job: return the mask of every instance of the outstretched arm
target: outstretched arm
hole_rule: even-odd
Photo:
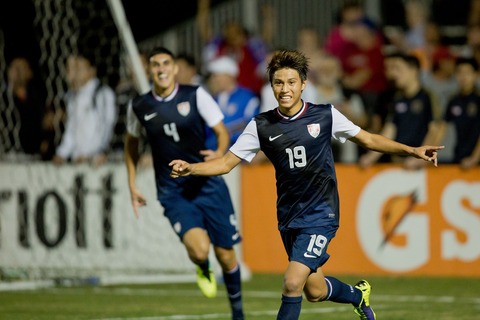
[[[382,155],[382,153],[371,151],[369,151],[360,157],[359,162],[361,167],[365,168],[370,166],[377,162],[380,158]],[[382,130],[381,135],[382,136],[391,140],[395,137],[396,133],[396,127],[393,123],[389,122],[386,122]],[[363,146],[362,142],[358,142],[353,139],[349,139],[351,140]]]
[[[236,166],[241,162],[241,159],[229,151],[223,157],[214,159],[209,161],[199,163],[191,164],[182,160],[175,160],[171,161],[169,165],[172,167],[172,171],[170,175],[173,178],[177,178],[181,176],[195,175],[204,176],[212,176],[225,174],[229,172]]]
[[[437,165],[437,152],[445,147],[443,146],[429,146],[413,147],[402,144],[381,135],[370,133],[362,129],[356,136],[349,139],[367,149],[374,151],[403,156],[411,156],[428,161],[432,161],[436,167]]]

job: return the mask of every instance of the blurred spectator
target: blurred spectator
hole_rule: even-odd
[[[448,51],[437,51],[432,58],[432,67],[431,71],[423,71],[421,77],[422,83],[425,88],[433,92],[438,99],[442,115],[445,110],[447,102],[458,89],[458,84],[454,76],[455,68],[455,57]]]
[[[263,8],[262,29],[262,36],[260,37],[250,35],[246,29],[237,21],[230,21],[225,23],[221,35],[214,35],[209,22],[210,0],[198,0],[197,22],[200,35],[205,44],[202,54],[203,64],[205,66],[214,59],[220,56],[225,55],[229,56],[237,62],[239,68],[238,81],[240,85],[253,91],[254,93],[259,94],[263,83],[263,75],[264,69],[262,64],[268,51],[268,46],[271,42],[273,30],[273,11],[268,7]]]
[[[480,95],[476,89],[475,84],[479,68],[478,64],[473,58],[458,58],[456,65],[456,70],[455,74],[459,84],[459,91],[449,102],[442,123],[441,123],[436,142],[442,142],[446,136],[447,123],[453,123],[456,133],[456,143],[454,153],[453,162],[461,164],[463,168],[468,169],[478,165],[480,161]]]
[[[357,125],[361,127],[365,127],[367,120],[363,102],[361,96],[354,91],[345,88],[341,85],[342,69],[339,60],[333,56],[329,55],[325,55],[317,62],[316,69],[317,81],[315,87],[315,95],[314,102],[320,104],[332,104],[350,120]],[[357,146],[352,142],[348,141],[344,143],[340,143],[336,139],[332,139],[332,148],[334,152],[334,160],[347,163],[353,163],[358,161],[358,157]]]
[[[303,52],[309,61],[310,72],[307,76],[310,81],[315,81],[315,70],[318,62],[325,53],[321,39],[319,34],[315,27],[311,26],[302,26],[297,32],[297,45],[296,49],[301,52]]]
[[[405,3],[405,13],[407,28],[404,39],[407,50],[410,50],[418,48],[424,48],[426,44],[425,32],[429,16],[429,10],[425,5],[422,0],[407,0]]]
[[[450,51],[437,51],[433,57],[432,71],[424,71],[422,74],[422,83],[425,89],[426,89],[435,95],[438,99],[440,111],[440,114],[444,114],[446,109],[447,103],[458,90],[458,84],[456,78],[454,77],[455,63],[455,57],[448,52]],[[447,134],[443,142],[445,148],[438,155],[438,161],[443,162],[451,162],[453,155],[453,146],[455,139],[455,132],[453,126],[449,125],[447,127]]]
[[[230,135],[230,145],[232,145],[237,139],[253,116],[259,112],[260,102],[258,98],[251,90],[241,87],[237,82],[239,71],[237,64],[232,58],[225,56],[213,60],[207,65],[208,77],[208,87],[210,92],[220,107],[224,115],[224,123]],[[217,146],[216,137],[212,130],[207,130],[206,148],[212,150],[216,150]]]
[[[199,73],[199,69],[197,66],[194,56],[189,54],[181,53],[176,56],[176,61],[178,68],[178,72],[176,76],[176,80],[179,84],[194,85],[202,85],[202,77]]]
[[[386,87],[379,95],[377,99],[369,125],[369,131],[377,134],[381,132],[385,123],[387,116],[392,108],[392,105],[397,89],[395,85],[394,77],[395,61],[398,53],[391,53],[384,56],[384,71],[386,82]]]
[[[363,17],[354,24],[353,29],[353,44],[348,52],[340,57],[344,71],[343,82],[347,88],[359,91],[362,95],[366,103],[367,113],[370,119],[379,94],[386,88],[386,80],[384,70],[383,40],[376,26],[370,19]]]
[[[480,48],[480,23],[476,23],[474,24],[470,24],[467,26],[466,43],[460,51],[460,56],[466,57],[470,57],[474,56],[476,48]]]
[[[410,53],[416,50],[424,50],[426,43],[425,32],[429,17],[429,11],[422,0],[406,0],[404,4],[406,31],[391,33],[389,37],[390,42],[398,49],[406,53]]]
[[[7,101],[13,102],[13,107],[10,114],[2,110],[2,114],[3,122],[9,125],[9,137],[11,150],[5,150],[25,154],[35,158],[39,158],[40,152],[40,147],[43,135],[42,124],[45,108],[45,93],[35,78],[30,63],[24,57],[17,57],[12,60],[8,67],[7,74]]]
[[[422,70],[427,72],[432,71],[434,64],[439,61],[437,59],[450,56],[453,58],[450,48],[442,43],[439,27],[436,23],[431,21],[426,24],[424,31],[425,33],[425,43],[423,47],[414,48],[409,51],[410,53],[415,55],[419,58],[421,65]]]
[[[52,160],[56,153],[56,149],[59,143],[60,137],[62,136],[65,129],[65,104],[62,99],[58,99],[59,104],[56,104],[52,101],[57,100],[55,96],[51,101],[47,102],[45,112],[42,123],[43,132],[43,136],[41,146],[40,144],[40,149],[42,160],[48,161]]]
[[[114,128],[114,132],[111,141],[111,155],[113,158],[118,160],[123,159],[124,147],[124,137],[126,133],[126,122],[128,105],[130,101],[141,93],[137,83],[135,79],[135,75],[130,64],[127,67],[127,77],[121,80],[115,89],[116,102],[117,108],[117,119]],[[146,75],[148,75],[148,61],[145,53],[140,53],[139,57]]]
[[[85,55],[73,55],[68,57],[66,66],[67,72],[67,83],[69,87],[66,97],[67,113],[67,119],[65,131],[53,161],[58,164],[71,160],[76,163],[91,161],[96,165],[100,165],[106,161],[116,117],[115,94],[111,88],[101,84],[97,76],[93,57]]]
[[[364,17],[364,11],[359,1],[353,0],[345,2],[341,8],[337,18],[337,25],[333,27],[327,36],[325,42],[325,50],[329,53],[337,57],[345,55],[352,44],[352,40],[354,36],[354,27],[357,21]]]
[[[434,120],[439,118],[439,109],[437,99],[423,88],[420,81],[420,64],[418,58],[412,55],[399,54],[390,57],[394,59],[392,74],[396,87],[398,90],[393,102],[393,109],[387,119],[381,134],[398,142],[413,146],[428,145],[434,142],[436,135],[436,126]],[[360,165],[363,167],[368,167],[377,161],[382,154],[370,151],[360,157]],[[424,165],[416,159],[410,157],[408,158],[393,158],[394,162],[403,162],[404,166],[409,169],[417,169]]]

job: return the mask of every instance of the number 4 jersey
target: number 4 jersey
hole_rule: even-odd
[[[287,117],[280,112],[278,108],[259,114],[253,118],[235,144],[231,147],[230,151],[244,160],[251,161],[258,151],[262,150],[275,167],[277,192],[277,210],[278,226],[280,231],[289,228],[300,228],[329,225],[339,225],[339,204],[337,184],[331,145],[331,138],[344,142],[357,134],[361,129],[350,121],[330,104],[315,105],[310,103],[304,103],[300,111],[292,117]]]
[[[177,84],[173,92],[168,96],[164,98],[158,96],[152,91],[134,99],[127,109],[127,129],[129,134],[136,137],[140,137],[144,127],[144,129],[151,148],[159,197],[171,193],[188,191],[193,196],[201,184],[221,179],[217,177],[208,178],[202,177],[184,177],[177,179],[173,179],[169,176],[171,169],[168,165],[173,159],[182,159],[191,163],[202,162],[203,158],[200,154],[200,150],[205,150],[205,130],[206,126],[212,127],[223,120],[223,115],[218,105],[214,100],[202,87],[182,85]]]

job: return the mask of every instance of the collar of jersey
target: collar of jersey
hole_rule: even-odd
[[[302,102],[303,104],[301,109],[294,115],[289,117],[281,113],[278,107],[276,108],[277,114],[282,119],[291,121],[296,119],[300,117],[306,110],[307,108],[307,104],[302,99]]]
[[[178,82],[177,84],[176,82],[175,87],[171,94],[166,97],[161,97],[156,94],[154,89],[153,88],[152,93],[154,97],[157,101],[163,102],[167,102],[172,100],[174,98],[178,91],[179,87]]]

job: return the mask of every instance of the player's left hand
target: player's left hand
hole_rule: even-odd
[[[174,160],[169,163],[169,164],[172,168],[170,175],[172,178],[176,178],[189,175],[191,173],[190,169],[190,165],[188,162],[181,160]]]
[[[414,153],[413,155],[418,158],[427,161],[433,162],[434,166],[437,167],[438,161],[437,157],[438,155],[438,151],[444,149],[444,146],[422,146],[420,147],[414,148]]]

